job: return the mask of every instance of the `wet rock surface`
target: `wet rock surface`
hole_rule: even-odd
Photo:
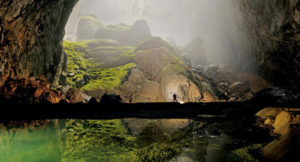
[[[261,127],[267,128],[274,137],[274,141],[267,144],[263,149],[263,156],[267,159],[273,161],[293,161],[298,158],[298,154],[300,150],[300,120],[299,109],[287,108],[280,109],[272,108],[267,108],[262,110],[256,114],[259,118],[259,122]]]

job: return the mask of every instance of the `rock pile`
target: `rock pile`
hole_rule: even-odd
[[[241,73],[234,71],[228,67],[224,67],[215,65],[208,65],[204,66],[200,64],[198,67],[193,69],[193,72],[202,76],[207,83],[211,84],[214,88],[215,92],[221,100],[224,100],[232,102],[251,100],[253,98],[254,94],[261,90],[272,86],[269,83],[257,75],[245,73]]]

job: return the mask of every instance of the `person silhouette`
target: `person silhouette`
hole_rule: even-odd
[[[173,95],[173,102],[177,102],[177,97],[175,93]]]

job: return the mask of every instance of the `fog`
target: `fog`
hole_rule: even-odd
[[[202,39],[204,43],[204,48],[208,61],[215,64],[230,64],[234,66],[239,66],[236,64],[243,64],[246,60],[241,60],[241,55],[247,56],[251,54],[251,49],[246,45],[249,43],[244,33],[241,32],[240,28],[243,27],[241,15],[237,6],[235,6],[234,0],[80,0],[74,9],[66,28],[66,34],[65,39],[70,40],[75,40],[76,36],[76,26],[80,17],[85,14],[95,14],[104,25],[125,23],[131,25],[137,20],[142,19],[146,20],[150,28],[152,35],[159,36],[168,41],[171,40],[175,41],[177,45],[182,47],[189,43],[196,38]]]

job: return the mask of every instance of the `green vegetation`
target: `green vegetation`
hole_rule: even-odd
[[[260,150],[262,148],[262,144],[255,144],[243,148],[237,149],[229,153],[226,160],[228,161],[235,162],[259,162],[260,160],[253,156],[255,155],[251,154],[256,151],[256,152],[260,152],[256,150]]]
[[[123,80],[127,75],[129,70],[132,68],[136,67],[137,66],[133,63],[130,63],[123,66],[113,68],[103,69],[94,69],[88,70],[88,74],[93,78],[88,84],[83,86],[82,89],[84,90],[103,89],[112,89],[120,86]]]
[[[69,120],[66,124],[66,150],[63,155],[63,161],[168,161],[182,151],[183,138],[174,138],[174,136],[165,136],[168,138],[161,141],[153,141],[150,143],[145,144],[144,141],[130,134],[128,129],[124,126],[127,125],[121,120],[106,120],[102,121],[98,120],[88,120],[84,121],[80,120]],[[148,133],[147,135],[151,137],[154,134]],[[179,134],[183,136],[180,132]],[[150,132],[145,130],[143,131]]]
[[[136,67],[135,62],[135,53],[132,52],[136,49],[134,47],[122,46],[110,46],[115,44],[115,42],[110,40],[89,40],[87,41],[78,42],[74,42],[64,41],[64,50],[67,55],[68,60],[67,67],[67,75],[66,84],[69,84],[74,87],[78,87],[84,90],[107,89],[114,89],[119,87],[123,80],[127,75],[130,69]],[[90,78],[88,81],[84,80],[84,76]]]
[[[261,144],[256,144],[233,150],[233,151],[226,146],[233,143],[227,140],[226,136],[219,135],[215,138],[203,137],[199,137],[202,133],[195,133],[194,130],[202,129],[198,122],[193,122],[189,125],[172,133],[169,132],[156,121],[150,121],[146,126],[142,127],[141,133],[137,135],[133,135],[128,127],[128,123],[121,119],[114,120],[53,120],[40,125],[22,127],[9,125],[5,126],[1,125],[2,132],[0,132],[1,145],[0,150],[0,161],[10,162],[19,161],[29,162],[34,161],[60,161],[67,162],[80,161],[84,162],[89,161],[133,161],[137,162],[148,161],[171,161],[182,160],[182,157],[195,161],[204,161],[208,160],[219,161],[259,161],[259,151],[263,145]]]
[[[180,74],[187,77],[188,79],[189,75],[189,71],[190,71],[188,67],[187,67],[182,59],[174,52],[171,54],[169,59],[171,60],[170,64],[163,69],[163,71],[166,71],[170,73],[170,72],[173,73]]]
[[[104,121],[96,120],[88,120],[84,121],[76,120],[69,120],[66,124],[66,151],[64,152],[63,161],[112,161],[119,160],[124,161],[128,161],[133,157],[132,151],[136,146],[135,141],[135,137],[131,136],[121,120],[108,120]]]

